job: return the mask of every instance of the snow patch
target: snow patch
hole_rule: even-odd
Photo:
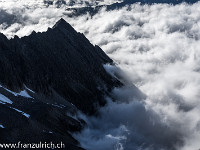
[[[26,90],[22,90],[24,91],[18,92],[20,93],[14,92],[6,88],[1,85],[0,84],[0,88],[2,88],[9,92],[15,96],[21,96],[27,98],[34,99],[34,98],[30,96],[27,92],[26,89],[27,90],[33,93],[35,93],[35,92],[25,86]]]
[[[0,124],[0,128],[6,128],[1,124]]]
[[[27,90],[24,90],[19,93],[17,93],[17,97],[19,95],[23,97],[29,98],[33,98],[32,99],[34,98],[30,96],[26,91]]]
[[[63,106],[65,105],[54,103],[56,104],[47,103],[45,104],[51,105],[55,107],[62,108],[63,109],[65,107],[67,106]]]
[[[29,92],[36,93],[34,91],[30,89],[25,85],[26,90],[31,91]]]
[[[30,118],[30,115],[18,109],[11,107],[10,108],[20,113],[25,116],[25,117]]]
[[[5,96],[1,94],[0,95],[0,103],[4,103],[3,104],[7,103],[12,104],[13,103],[10,99]]]

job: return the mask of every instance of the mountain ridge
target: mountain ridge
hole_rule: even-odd
[[[69,82],[73,82],[80,81],[85,82],[80,84],[79,88],[83,84],[89,81],[86,79],[83,80],[84,74],[88,74],[92,81],[92,84],[86,84],[88,85],[87,89],[98,95],[99,92],[98,89],[94,90],[97,86],[97,82],[95,73],[96,75],[98,73],[102,88],[103,88],[104,80],[111,83],[108,83],[108,89],[110,89],[110,84],[115,84],[114,82],[112,83],[112,77],[108,74],[106,72],[101,64],[112,63],[112,61],[98,46],[94,46],[86,39],[84,35],[77,32],[67,23],[62,19],[56,23],[56,24],[52,29],[50,28],[45,32],[41,33],[37,33],[33,32],[30,36],[26,36],[21,38],[15,37],[9,40],[4,38],[1,39],[1,46],[4,46],[4,49],[12,49],[5,55],[7,55],[5,59],[19,55],[15,58],[16,62],[9,60],[12,63],[7,63],[7,65],[12,65],[8,68],[15,68],[16,64],[22,64],[23,68],[17,68],[20,74],[12,77],[16,79],[6,79],[6,85],[11,89],[15,89],[14,81],[18,81],[17,87],[21,87],[24,83],[27,85],[32,84],[30,80],[34,80],[38,83],[31,88],[37,91],[42,90],[48,93],[50,89],[49,85],[54,84],[53,86],[59,89],[58,91],[62,90],[67,84],[67,77]],[[63,88],[59,88],[55,83],[59,81]],[[56,76],[58,77],[57,81],[52,81],[52,76]],[[73,77],[67,74],[69,69],[73,73]],[[4,85],[5,79],[0,78],[0,82]],[[31,72],[33,74],[38,70],[38,75],[31,76]],[[65,81],[60,81],[58,76],[62,76]],[[44,63],[39,64],[37,63],[44,61],[48,63],[44,64]],[[75,89],[74,90],[68,85],[71,90],[71,92],[75,92]],[[3,68],[7,75],[7,69]],[[79,63],[80,67],[74,64]],[[62,85],[63,82],[66,82],[66,85]],[[37,85],[44,86],[46,87],[40,87]],[[68,44],[64,44],[66,40]],[[116,83],[120,83],[116,79]],[[55,72],[62,72],[59,74]],[[88,67],[85,66],[90,66],[90,70]],[[81,73],[82,77],[79,77]],[[43,80],[39,79],[43,77]],[[85,67],[87,69],[82,69]],[[99,59],[95,58],[99,57]],[[5,66],[5,64],[1,67]],[[69,78],[73,78],[72,80]],[[22,78],[20,77],[25,76]],[[79,87],[72,87],[77,88]]]
[[[141,5],[145,5],[164,4],[177,5],[182,3],[193,4],[199,1],[200,0],[125,0],[121,2],[117,2],[109,5],[100,5],[93,7],[89,6],[77,8],[68,8],[66,9],[73,12],[67,16],[71,17],[76,16],[81,16],[81,15],[89,13],[92,16],[96,14],[103,8],[105,8],[107,12],[108,11],[119,9],[123,7],[128,6],[128,7],[133,4],[138,3]]]
[[[83,34],[76,32],[64,19],[60,19],[53,28],[49,28],[46,32],[39,33],[33,32],[28,36],[20,38],[16,36],[12,39],[9,39],[4,35],[0,33],[0,56],[1,54],[0,64],[0,141],[7,143],[15,143],[19,141],[26,143],[49,142],[57,143],[63,141],[65,145],[65,149],[72,150],[83,150],[78,145],[79,143],[71,136],[70,132],[79,132],[85,126],[85,122],[81,119],[71,117],[79,111],[92,115],[96,113],[98,107],[103,106],[106,102],[104,97],[109,94],[112,88],[122,86],[122,83],[107,73],[102,64],[114,63],[98,46],[93,46]]]

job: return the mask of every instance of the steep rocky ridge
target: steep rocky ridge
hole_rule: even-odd
[[[43,141],[48,142],[52,141],[55,142],[64,141],[66,149],[70,150],[82,149],[78,146],[78,142],[70,136],[70,132],[79,132],[83,127],[85,123],[83,120],[70,117],[78,111],[81,111],[87,114],[95,114],[97,107],[105,104],[104,96],[108,94],[110,90],[114,87],[123,85],[119,81],[107,73],[102,65],[108,63],[112,64],[114,62],[97,46],[93,46],[86,38],[83,34],[76,32],[65,20],[60,19],[53,28],[49,28],[46,32],[40,33],[33,32],[31,35],[20,38],[16,36],[10,40],[2,34],[0,34],[0,126],[0,141],[8,143],[16,142],[20,141],[30,143]]]
[[[0,77],[0,83],[11,90],[18,91],[23,89],[23,85],[25,85],[37,92],[40,92],[49,95],[54,91],[75,105],[84,112],[89,113],[94,111],[93,107],[91,107],[95,102],[98,104],[104,104],[102,94],[110,90],[113,86],[120,85],[120,82],[109,75],[104,69],[102,64],[108,63],[112,63],[112,61],[98,46],[94,46],[86,39],[84,35],[75,31],[68,23],[61,19],[56,24],[53,28],[49,28],[47,32],[41,33],[36,33],[34,32],[29,36],[21,38],[16,37],[10,40],[8,40],[2,33],[0,36],[0,55],[1,53],[0,66],[1,70]]]

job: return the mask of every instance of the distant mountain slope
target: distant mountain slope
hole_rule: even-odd
[[[107,0],[43,0],[44,4],[49,5],[57,5],[55,6],[59,7],[63,5],[69,6],[72,7],[80,7],[91,6],[106,5],[112,4],[117,2],[121,2],[123,0],[111,0],[113,1],[109,0],[111,1]]]
[[[86,39],[84,35],[75,31],[65,20],[60,19],[53,28],[49,28],[47,32],[39,33],[34,32],[30,35],[22,38],[15,37],[9,41],[3,34],[0,34],[0,134],[0,142],[16,142],[20,141],[27,142],[51,141],[56,142],[63,141],[66,145],[68,149],[74,150],[82,149],[76,146],[78,142],[72,138],[69,132],[81,130],[84,124],[83,120],[72,118],[70,114],[74,114],[78,110],[88,114],[93,114],[96,110],[96,106],[105,104],[104,96],[114,87],[122,85],[118,80],[110,76],[104,69],[103,64],[113,62],[98,46],[94,46]]]
[[[86,7],[69,8],[66,10],[72,10],[73,12],[73,13],[69,15],[72,16],[77,16],[82,15],[88,13],[92,15],[97,14],[100,9],[104,7],[107,11],[121,8],[125,6],[126,6],[136,3],[140,3],[141,5],[148,4],[150,5],[155,4],[167,4],[176,5],[184,2],[190,4],[192,4],[197,2],[200,0],[125,0],[122,2],[118,2],[108,5],[99,5],[95,7],[86,6]]]
[[[197,2],[200,0],[125,0],[121,3],[117,3],[110,5],[110,7],[114,7],[115,6],[120,7],[124,6],[128,4],[132,4],[138,2],[140,2],[142,4],[147,4],[162,3],[166,3],[175,5],[181,3],[185,2],[188,3],[192,4]]]

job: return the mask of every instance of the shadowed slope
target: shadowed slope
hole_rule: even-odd
[[[75,31],[68,23],[61,19],[56,24],[53,28],[49,28],[47,32],[41,33],[36,33],[34,32],[29,36],[21,38],[15,37],[14,39],[8,40],[4,35],[0,34],[0,52],[1,56],[0,65],[1,70],[0,75],[0,83],[15,91],[22,89],[24,84],[36,91],[50,95],[51,95],[52,91],[55,91],[70,102],[76,105],[81,110],[87,113],[91,113],[94,112],[93,104],[104,104],[103,97],[104,93],[110,90],[114,86],[120,85],[120,82],[110,76],[103,67],[103,64],[108,63],[112,63],[112,61],[98,46],[94,46],[86,39],[84,35]]]

